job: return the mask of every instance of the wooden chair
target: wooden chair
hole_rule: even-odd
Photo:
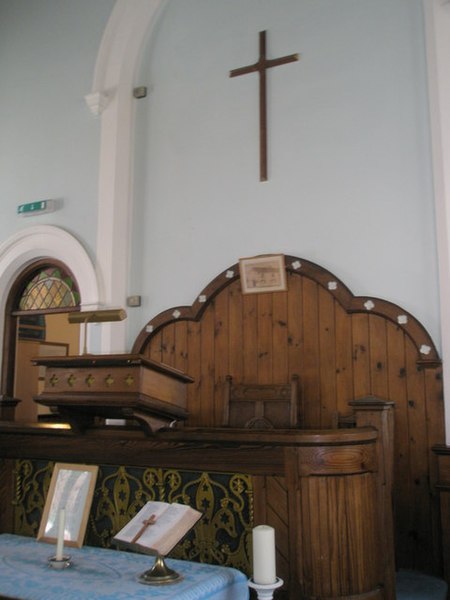
[[[224,412],[223,425],[228,427],[239,428],[268,429],[277,428],[291,428],[299,426],[299,379],[298,375],[293,375],[290,384],[254,384],[250,383],[234,384],[231,376],[227,375],[224,390]]]

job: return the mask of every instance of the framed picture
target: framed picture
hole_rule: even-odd
[[[99,466],[59,463],[55,463],[37,537],[37,540],[56,544],[61,512],[64,508],[64,544],[70,546],[81,547],[83,544]]]
[[[264,255],[253,257],[239,259],[240,268],[241,284],[242,293],[245,294],[282,291],[287,290],[287,282],[284,255]]]

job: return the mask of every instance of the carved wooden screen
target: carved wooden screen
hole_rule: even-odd
[[[435,480],[435,464],[431,449],[435,443],[444,443],[444,423],[440,360],[430,336],[414,317],[395,304],[373,297],[355,297],[344,284],[328,271],[308,261],[286,256],[288,291],[248,295],[241,295],[238,264],[220,273],[201,293],[191,307],[171,308],[152,319],[137,338],[133,351],[185,371],[196,381],[188,387],[189,426],[219,426],[223,413],[223,385],[228,374],[237,382],[286,384],[295,373],[301,381],[300,404],[301,426],[305,428],[329,428],[335,423],[336,414],[346,415],[351,412],[348,404],[351,400],[370,395],[395,402],[395,498],[397,566],[437,572],[440,560],[437,505],[433,484]]]

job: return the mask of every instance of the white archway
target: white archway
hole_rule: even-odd
[[[82,308],[96,308],[99,304],[99,291],[95,269],[87,253],[79,241],[66,231],[55,226],[32,226],[17,233],[0,245],[0,314],[4,316],[6,308],[6,302],[12,285],[23,270],[32,263],[42,258],[58,260],[67,266],[73,274],[77,282],[81,298]],[[4,331],[4,319],[0,318],[0,339],[3,339]]]
[[[107,305],[124,307],[128,293],[128,275],[130,270],[131,228],[133,177],[134,120],[135,116],[133,90],[135,78],[144,44],[167,0],[117,0],[105,30],[97,58],[91,93],[86,96],[86,102],[94,114],[101,116],[101,139],[99,169],[98,220],[96,257],[101,297]],[[126,345],[126,328],[104,324],[101,333],[101,351],[105,353],[125,351]]]

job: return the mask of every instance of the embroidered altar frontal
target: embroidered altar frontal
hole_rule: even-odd
[[[203,513],[203,517],[176,547],[169,553],[172,558],[221,565],[238,569],[250,576],[251,531],[253,526],[253,493],[251,477],[245,474],[192,471],[171,469],[100,465],[85,541],[86,545],[110,548],[112,538],[139,510],[148,501],[178,502],[189,505]],[[14,534],[36,537],[53,469],[53,462],[34,460],[16,460],[15,466]]]

